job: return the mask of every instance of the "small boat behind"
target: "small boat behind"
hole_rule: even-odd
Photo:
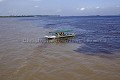
[[[48,36],[44,36],[45,38],[50,39],[55,39],[57,37],[55,36],[50,35]]]
[[[73,30],[57,30],[53,32],[48,32],[52,35],[46,36],[45,37],[45,38],[50,39],[54,39],[65,38],[74,37],[76,35],[73,33],[69,33]]]

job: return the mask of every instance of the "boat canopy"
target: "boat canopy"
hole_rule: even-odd
[[[55,30],[57,31],[49,32],[50,33],[58,33],[63,32],[63,33],[67,32],[71,32],[73,30]]]

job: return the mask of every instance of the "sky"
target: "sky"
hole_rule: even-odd
[[[0,15],[55,15],[72,16],[77,16],[94,15],[120,15],[120,0],[0,0]]]

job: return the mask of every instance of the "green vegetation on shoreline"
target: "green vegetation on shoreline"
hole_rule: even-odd
[[[0,18],[4,18],[13,17],[35,17],[31,15],[27,16],[0,16]]]
[[[21,17],[60,17],[60,15],[20,15],[18,16],[12,15],[8,16],[0,16],[0,18],[8,18]],[[100,17],[105,16],[108,17],[106,16],[110,17],[111,16],[116,17],[120,16],[120,15],[90,15],[86,16],[80,16],[83,17],[97,17],[95,16]],[[70,16],[72,17],[78,17],[76,16]],[[69,16],[65,16],[68,17],[69,17]]]
[[[0,16],[0,18],[4,18],[15,17],[37,17],[35,16],[44,17],[48,17],[52,16],[52,17],[56,16],[59,17],[61,15],[24,15],[16,16],[13,15],[9,16]]]

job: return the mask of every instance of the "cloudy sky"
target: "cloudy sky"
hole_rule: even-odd
[[[120,0],[0,0],[0,15],[70,15],[75,16],[75,15],[79,16],[80,14],[80,16],[85,15],[116,15],[120,14]]]

